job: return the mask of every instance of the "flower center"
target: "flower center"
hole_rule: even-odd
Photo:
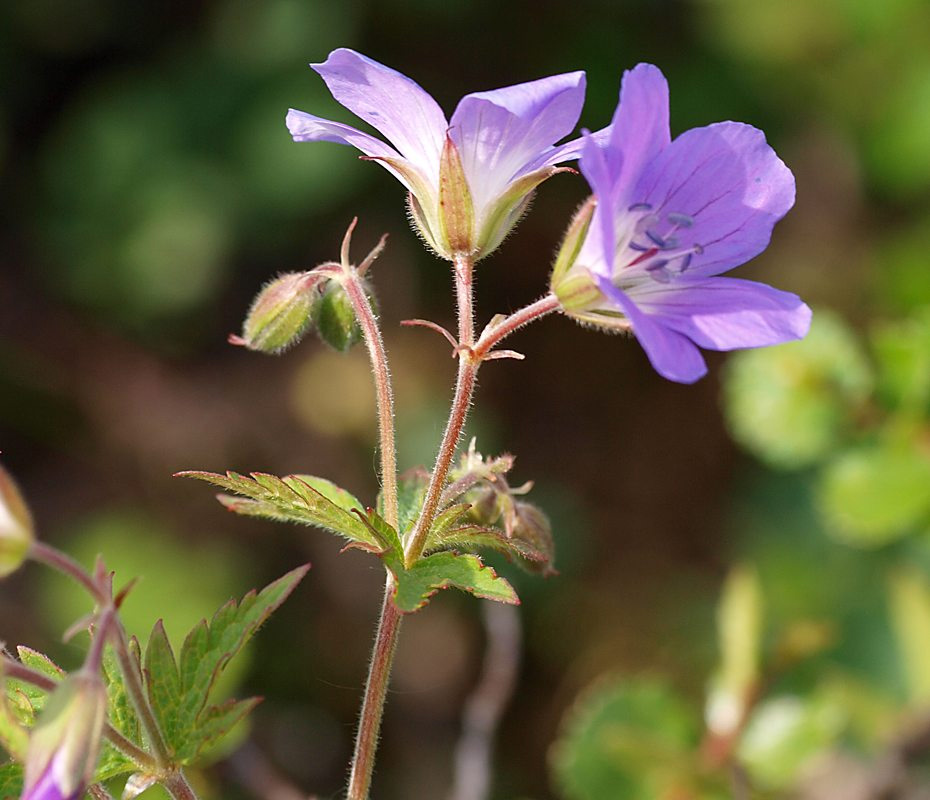
[[[703,247],[696,242],[682,247],[679,241],[678,232],[693,227],[694,219],[686,214],[675,212],[661,214],[654,212],[652,204],[636,203],[628,207],[628,213],[621,218],[617,239],[615,282],[633,277],[629,271],[635,268],[659,283],[668,283],[676,276],[684,273],[690,265],[693,255],[703,253]]]

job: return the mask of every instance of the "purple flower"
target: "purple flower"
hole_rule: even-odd
[[[325,62],[311,65],[322,77],[336,100],[382,133],[391,145],[355,128],[291,109],[287,116],[287,126],[295,141],[328,141],[352,145],[383,166],[406,186],[414,222],[429,245],[446,259],[461,251],[481,258],[495,249],[521,216],[535,187],[560,169],[554,165],[578,158],[582,142],[581,138],[557,147],[553,144],[573,131],[579,117],[586,89],[584,72],[567,73],[496,90],[469,94],[460,101],[449,122],[432,97],[411,79],[354,51],[344,48],[333,51]]]
[[[725,350],[773,345],[805,336],[812,312],[797,296],[752,281],[715,277],[757,256],[768,245],[774,224],[792,207],[796,195],[793,175],[754,126],[725,121],[688,131],[671,140],[669,131],[667,82],[658,68],[644,63],[625,73],[610,135],[599,141],[588,137],[579,163],[597,199],[582,209],[568,234],[552,276],[552,287],[566,312],[584,322],[634,332],[656,370],[669,380],[692,383],[707,372],[700,349]]]
[[[82,670],[65,678],[50,696],[31,734],[25,767],[24,789],[20,800],[77,800],[83,796],[96,768],[107,711],[107,693],[99,674]]]

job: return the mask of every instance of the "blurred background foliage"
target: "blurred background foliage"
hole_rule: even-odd
[[[567,7],[552,0],[340,3],[323,0],[4,0],[0,22],[0,449],[30,498],[44,536],[87,562],[101,549],[121,578],[144,575],[126,613],[141,637],[162,615],[175,642],[200,617],[305,560],[315,564],[303,586],[263,631],[238,677],[242,692],[264,693],[247,748],[200,777],[213,796],[240,797],[242,777],[268,767],[322,797],[337,796],[344,775],[381,583],[379,569],[321,534],[223,515],[202,487],[170,479],[184,468],[309,472],[332,478],[364,499],[376,495],[373,406],[364,352],[338,356],[314,342],[275,360],[226,346],[260,284],[277,273],[334,258],[348,219],[358,213],[357,252],[392,234],[373,274],[396,378],[402,465],[428,464],[440,432],[454,366],[440,338],[395,324],[411,316],[451,323],[448,275],[407,229],[401,191],[390,176],[335,145],[294,145],[282,124],[289,105],[350,122],[306,64],[349,45],[414,77],[450,112],[460,95],[575,68],[589,72],[583,126],[600,127],[614,109],[620,73],[643,59],[659,64],[671,83],[673,131],[730,118],[759,125],[798,177],[798,200],[765,254],[739,273],[802,294],[818,311],[806,342],[711,361],[711,376],[692,388],[658,379],[635,344],[549,319],[513,338],[528,360],[488,365],[469,430],[483,451],[517,453],[513,480],[537,479],[534,496],[552,517],[561,576],[545,580],[516,574],[526,643],[518,689],[500,732],[494,797],[579,800],[798,796],[815,800],[925,797],[930,674],[930,6],[923,0],[580,0]],[[406,623],[398,658],[374,795],[382,799],[446,796],[461,708],[480,668],[484,637],[476,602],[449,595]],[[585,194],[582,179],[561,175],[543,186],[532,213],[478,275],[479,308],[485,318],[536,298],[567,217]],[[59,643],[62,630],[85,610],[80,599],[31,567],[0,586],[0,636],[47,650],[68,667],[80,662],[79,648]]]

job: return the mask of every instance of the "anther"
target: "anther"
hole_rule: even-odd
[[[628,211],[634,212],[635,211],[651,211],[653,207],[651,204],[643,202],[639,202],[633,204],[628,207]]]
[[[671,223],[679,227],[689,228],[693,226],[694,220],[690,215],[675,212],[671,212],[666,215],[667,220]]]

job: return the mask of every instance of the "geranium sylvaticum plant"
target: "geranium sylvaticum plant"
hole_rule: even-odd
[[[727,121],[669,136],[667,83],[657,67],[641,64],[623,77],[620,102],[611,124],[595,133],[576,132],[584,97],[585,73],[573,72],[464,96],[449,120],[429,94],[404,75],[351,50],[339,49],[314,67],[337,100],[385,138],[297,110],[287,113],[287,127],[295,141],[348,143],[392,173],[406,187],[411,220],[431,250],[451,264],[456,330],[420,318],[401,323],[436,330],[448,340],[458,363],[449,417],[430,468],[397,464],[391,377],[371,268],[386,239],[356,263],[350,251],[355,220],[349,225],[339,259],[275,277],[259,292],[234,343],[259,353],[281,354],[312,330],[338,351],[362,342],[370,355],[377,404],[381,493],[362,498],[318,475],[191,471],[180,474],[222,488],[219,501],[234,513],[311,526],[339,536],[349,549],[365,551],[383,564],[385,585],[347,789],[348,800],[368,798],[392,661],[404,616],[421,612],[440,589],[455,588],[483,599],[513,605],[520,602],[509,580],[485,562],[482,553],[495,550],[534,574],[554,574],[553,540],[547,516],[532,503],[531,484],[511,484],[512,455],[483,455],[473,441],[463,448],[463,430],[483,362],[524,356],[502,345],[521,326],[558,312],[588,325],[635,335],[658,373],[674,381],[690,383],[706,372],[698,347],[720,350],[776,344],[805,336],[811,312],[795,295],[720,274],[752,258],[766,247],[774,226],[795,201],[793,176],[755,127]],[[300,566],[262,590],[228,604],[195,628],[175,654],[160,622],[144,644],[126,635],[119,609],[132,583],[117,591],[103,559],[89,572],[36,537],[28,508],[11,478],[0,470],[0,577],[32,557],[79,582],[92,602],[69,634],[90,633],[90,647],[82,668],[70,675],[35,650],[3,651],[0,668],[6,687],[0,710],[0,742],[13,758],[0,772],[0,797],[66,800],[85,793],[106,798],[108,782],[121,777],[127,799],[160,782],[175,799],[197,797],[185,772],[247,715],[255,700],[217,702],[212,690],[220,671],[306,574]],[[568,224],[542,297],[516,311],[495,314],[479,329],[471,291],[475,266],[508,236],[542,182],[575,161],[593,193]]]

